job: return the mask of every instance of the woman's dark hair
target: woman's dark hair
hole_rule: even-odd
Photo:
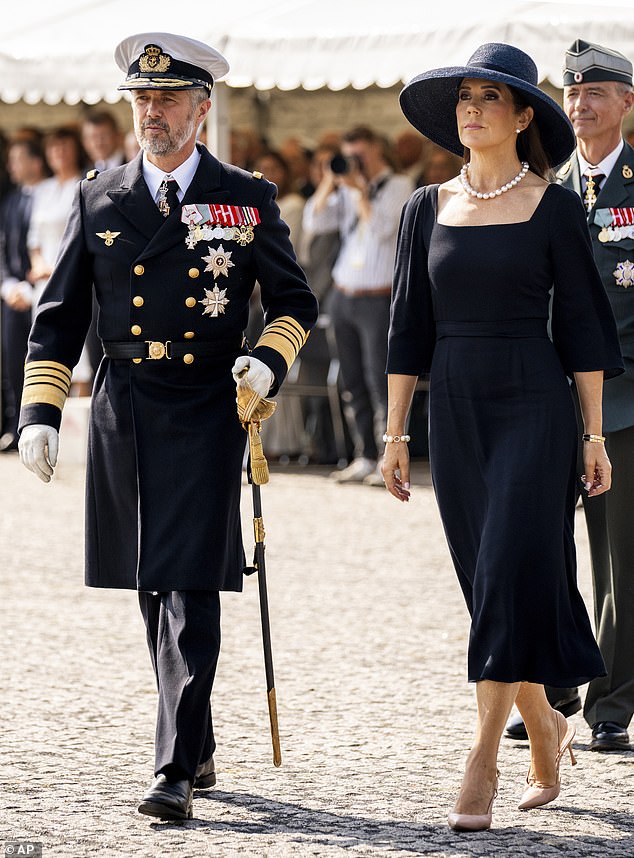
[[[73,125],[64,125],[56,128],[46,134],[44,140],[44,145],[45,149],[48,144],[60,141],[69,140],[73,142],[76,153],[76,161],[79,172],[83,172],[89,166],[90,160],[82,145],[81,138],[78,128]]]
[[[538,125],[534,116],[527,128],[517,136],[517,151],[520,161],[527,161],[532,172],[544,179],[550,182],[552,169],[542,143]],[[509,87],[512,96],[515,109],[518,113],[530,106],[523,96],[521,92],[512,87]]]
[[[516,147],[519,160],[528,162],[531,171],[547,181],[552,181],[552,168],[542,143],[538,125],[534,116],[527,128],[517,135]],[[518,113],[530,106],[520,91],[512,87],[508,87],[511,93],[515,110]],[[464,162],[468,162],[470,158],[470,150],[465,146],[464,153]]]
[[[278,188],[279,196],[281,197],[289,193],[292,189],[292,176],[291,169],[288,162],[285,158],[279,151],[267,149],[259,155],[258,162],[262,159],[269,158],[277,163],[278,167],[281,169],[285,176],[284,185]]]

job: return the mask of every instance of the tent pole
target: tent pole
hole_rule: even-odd
[[[207,145],[211,153],[221,161],[230,161],[230,137],[229,92],[227,85],[223,83],[216,83],[211,93],[212,107],[208,115],[206,124],[207,138]]]

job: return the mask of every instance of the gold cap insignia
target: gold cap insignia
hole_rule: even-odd
[[[171,63],[171,57],[162,53],[161,47],[154,45],[147,45],[144,52],[139,58],[139,68],[140,72],[154,72],[163,73],[167,71]]]
[[[629,165],[625,164],[622,168],[622,172],[623,178],[627,179],[631,179],[634,175],[634,173],[632,169]]]

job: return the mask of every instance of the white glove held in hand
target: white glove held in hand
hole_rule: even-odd
[[[34,472],[42,481],[49,483],[57,462],[59,439],[58,432],[52,427],[47,425],[33,424],[25,427],[21,433],[19,443],[19,452],[22,463],[30,470]]]
[[[268,366],[258,359],[245,355],[237,358],[232,369],[232,373],[236,382],[241,378],[247,381],[253,390],[262,397],[266,397],[268,394],[274,381],[274,375]],[[248,371],[242,374],[245,367]]]

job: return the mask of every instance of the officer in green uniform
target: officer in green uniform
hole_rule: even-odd
[[[221,163],[195,141],[198,128],[208,113],[214,80],[228,72],[226,60],[215,50],[197,41],[169,34],[145,33],[123,40],[114,57],[127,78],[120,88],[131,92],[135,131],[142,150],[131,164],[86,177],[79,185],[55,270],[44,293],[30,338],[20,423],[22,462],[48,483],[56,463],[60,415],[91,318],[93,283],[99,308],[98,331],[105,353],[96,376],[90,418],[86,507],[86,582],[89,586],[137,589],[158,688],[155,778],[138,809],[145,814],[175,819],[192,816],[192,787],[204,788],[215,784],[210,697],[220,645],[220,590],[241,590],[245,563],[240,528],[239,505],[245,434],[237,419],[235,377],[241,372],[260,395],[276,392],[317,316],[317,306],[295,257],[275,200],[276,187],[261,177]],[[251,353],[242,340],[256,278],[260,285],[265,317],[265,329]]]
[[[591,750],[630,750],[628,727],[634,711],[634,150],[622,137],[622,123],[634,103],[632,88],[632,63],[618,52],[578,39],[566,53],[564,76],[564,107],[574,127],[578,146],[571,159],[557,172],[557,181],[580,195],[586,207],[595,259],[615,315],[626,372],[603,386],[603,423],[606,446],[614,472],[611,491],[594,499],[583,498],[590,545],[594,587],[596,633],[608,674],[589,683],[583,714],[592,731]],[[578,695],[577,689],[546,689],[552,705],[562,701],[572,715]],[[506,735],[519,738],[524,727],[518,717],[508,724]]]

